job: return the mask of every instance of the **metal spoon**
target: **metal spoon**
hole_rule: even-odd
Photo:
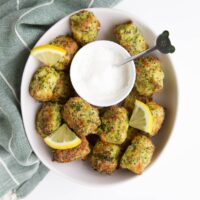
[[[120,63],[115,64],[115,66],[120,66],[125,64],[142,56],[146,56],[147,55],[155,50],[157,50],[164,54],[172,53],[175,52],[175,48],[172,44],[171,46],[171,42],[169,38],[169,32],[165,30],[166,31],[162,31],[164,32],[158,36],[156,40],[156,44],[155,46],[148,49],[136,55],[130,57],[124,60]]]

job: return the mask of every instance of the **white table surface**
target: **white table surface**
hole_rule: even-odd
[[[196,0],[169,0],[165,1],[157,0],[124,0],[115,7],[131,13],[137,16],[146,23],[158,34],[165,29],[170,30],[172,40],[176,48],[176,53],[171,56],[174,62],[175,68],[177,73],[179,86],[179,108],[177,122],[170,140],[162,155],[157,162],[148,172],[136,179],[118,186],[103,188],[89,188],[72,183],[52,172],[51,171],[38,186],[25,200],[45,199],[52,200],[58,199],[75,200],[82,199],[93,200],[112,199],[119,200],[123,199],[130,200],[136,199],[137,200],[167,200],[171,199],[175,200],[179,199],[183,200],[190,199],[195,200],[200,199],[200,185],[199,187],[200,177],[200,119],[199,115],[200,109],[200,78],[198,72],[200,72],[200,65],[198,61],[199,56],[198,54],[200,43],[200,1]]]

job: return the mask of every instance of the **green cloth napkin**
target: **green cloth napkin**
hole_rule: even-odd
[[[120,0],[0,0],[0,197],[10,191],[17,194],[17,197],[22,198],[28,194],[43,178],[47,174],[48,170],[35,155],[30,146],[25,133],[22,120],[20,106],[20,89],[21,79],[25,64],[29,54],[29,50],[33,47],[36,41],[44,34],[46,30],[61,18],[76,10],[91,7],[112,7]]]

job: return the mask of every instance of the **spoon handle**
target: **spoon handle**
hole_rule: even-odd
[[[117,62],[117,66],[120,66],[125,64],[142,56],[144,56],[148,54],[157,49],[157,47],[155,46],[153,47],[148,49],[134,56],[132,56],[124,60],[122,61],[124,62],[118,63]]]

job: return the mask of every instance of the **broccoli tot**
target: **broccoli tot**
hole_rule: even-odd
[[[62,119],[61,114],[61,107],[60,105],[56,103],[55,103],[48,102],[44,103],[38,112],[36,116],[36,129],[39,134],[43,137],[45,137],[47,136],[59,128],[61,124]]]
[[[70,24],[72,33],[74,38],[77,42],[83,46],[84,45],[88,43],[96,40],[100,27],[100,23],[92,12],[84,10],[81,11],[75,14],[70,17]]]
[[[135,88],[134,88],[125,99],[123,103],[123,107],[126,108],[126,109],[128,112],[130,116],[135,106],[135,101],[137,97],[137,92]]]
[[[125,140],[127,136],[128,124],[128,114],[125,108],[121,107],[114,106],[110,108],[103,114],[103,115],[101,119],[102,123],[100,127],[98,132],[102,141],[114,144],[122,144]]]
[[[95,145],[92,151],[91,162],[93,168],[99,172],[102,173],[110,174],[114,172],[114,171],[117,167],[120,154],[120,148],[118,145],[106,143],[99,141],[98,141]]]
[[[142,95],[147,96],[151,96],[155,93],[156,93],[160,92],[163,88],[163,85],[164,73],[161,67],[161,64],[158,58],[151,56],[147,56],[149,57],[144,57],[140,58],[135,61],[136,69],[136,75],[137,73],[136,80],[136,88],[139,94]]]
[[[147,136],[143,135],[139,134],[141,135],[136,135],[133,139],[131,145],[129,145],[122,157],[120,163],[120,167],[126,169],[128,169],[133,172],[137,174],[141,174],[148,165],[150,164],[153,153],[155,148],[153,143],[152,142]]]
[[[139,94],[136,89],[135,87],[134,87],[127,97],[125,99],[122,105],[128,112],[129,116],[130,117],[134,109],[135,105],[135,100],[137,99],[145,103],[151,101],[152,99],[151,95],[150,97],[148,97],[139,95]]]
[[[70,98],[64,106],[63,113],[63,118],[70,128],[74,130],[78,135],[83,135],[85,136],[91,133],[96,133],[98,127],[101,123],[98,110],[94,107],[81,98],[79,97],[72,97],[74,98]]]
[[[148,47],[143,36],[138,29],[134,23],[130,22],[127,22],[116,26],[113,31],[116,39],[118,43],[124,47],[131,55],[135,55],[147,49]]]
[[[80,159],[84,160],[89,153],[90,153],[90,149],[89,144],[86,138],[85,137],[81,137],[81,144],[78,146],[70,149],[62,150],[53,150],[53,161],[62,162],[60,163],[69,162]]]
[[[51,101],[56,102],[65,103],[73,94],[73,89],[71,84],[69,75],[62,71],[58,71],[58,72],[60,76],[60,78],[59,78],[53,91],[53,95]]]
[[[42,66],[44,67],[40,67],[34,74],[30,83],[29,88],[29,92],[32,97],[39,101],[49,101],[52,99],[53,95],[53,91],[59,78],[59,74],[57,73],[55,69],[47,66]]]
[[[153,136],[157,134],[161,127],[163,123],[165,116],[165,112],[163,107],[155,102],[151,101],[152,102],[148,102],[147,104],[150,109],[151,112],[153,116],[153,129],[151,134],[150,132],[150,136]]]
[[[55,69],[58,70],[68,70],[69,68],[69,66],[75,53],[76,53],[78,49],[78,45],[75,40],[68,36],[58,36],[60,37],[56,37],[53,41],[50,42],[51,45],[56,45],[54,46],[60,47],[66,50],[67,53],[66,54],[63,62],[59,62],[54,65]]]
[[[125,140],[120,146],[122,151],[125,151],[127,147],[131,144],[132,139],[138,134],[141,132],[139,130],[129,126],[127,133],[127,136]]]

